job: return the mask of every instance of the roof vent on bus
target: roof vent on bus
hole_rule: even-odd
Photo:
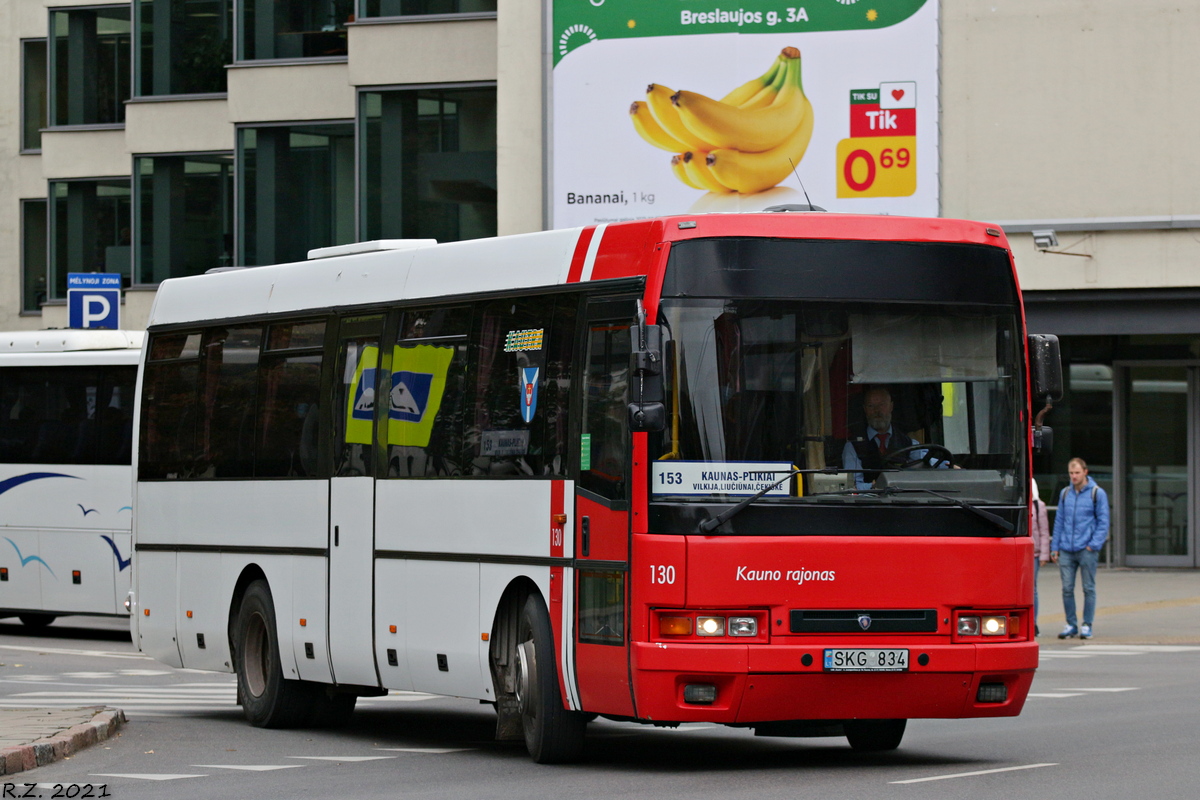
[[[306,258],[310,260],[391,250],[406,250],[429,246],[438,244],[436,239],[388,239],[353,243],[309,250]]]
[[[206,270],[204,274],[216,274],[233,271],[237,271],[247,269],[245,266],[222,266],[220,267],[216,267]]]
[[[817,206],[805,204],[781,204],[767,207],[762,210],[765,212],[824,212],[827,210]]]

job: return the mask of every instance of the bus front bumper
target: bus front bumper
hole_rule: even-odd
[[[823,642],[800,645],[726,645],[634,643],[632,647],[633,677],[638,718],[665,721],[703,721],[740,724],[787,720],[897,719],[1017,716],[1021,712],[1039,659],[1036,642],[1009,642],[993,645],[956,644],[904,645],[910,651],[909,668],[901,672],[830,672],[823,669],[824,648],[847,646],[841,643]],[[715,699],[710,703],[688,702],[688,686],[715,687]],[[1004,700],[994,701],[1001,684]],[[876,644],[877,648],[902,646],[895,644]]]

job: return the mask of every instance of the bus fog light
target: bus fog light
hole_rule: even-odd
[[[725,625],[725,619],[722,617],[697,617],[697,634],[701,636],[720,636],[724,635]]]
[[[977,694],[977,702],[984,703],[1002,703],[1006,701],[1007,697],[1007,689],[1005,684],[1001,683],[984,683],[980,685]]]
[[[1007,616],[988,616],[982,618],[982,633],[986,636],[1001,636],[1007,634]]]
[[[735,637],[753,637],[757,636],[757,619],[754,617],[732,617],[728,619],[728,635]]]
[[[717,693],[715,685],[703,684],[687,684],[684,690],[684,699],[686,703],[700,705],[710,705],[715,702]]]
[[[660,635],[683,636],[691,635],[693,627],[691,618],[679,616],[665,616],[660,618]]]
[[[958,634],[964,636],[976,636],[980,634],[980,618],[976,616],[962,616],[958,618]]]

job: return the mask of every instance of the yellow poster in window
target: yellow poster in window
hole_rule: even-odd
[[[455,347],[427,345],[398,346],[394,348],[389,406],[388,443],[394,445],[427,447],[446,387],[448,371],[455,352]]]
[[[369,345],[362,348],[358,355],[357,361],[347,394],[348,399],[347,403],[345,433],[345,442],[351,444],[372,444],[372,428],[374,419],[376,372],[379,352],[377,346]],[[347,362],[354,357],[354,347],[348,351]]]

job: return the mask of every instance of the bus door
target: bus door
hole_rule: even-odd
[[[375,402],[380,363],[380,340],[385,322],[383,315],[344,317],[340,322],[333,388],[333,468],[330,483],[328,602],[329,657],[336,684],[378,686],[379,682],[373,647],[373,592],[375,475],[374,462],[376,425]]]
[[[576,557],[575,669],[581,708],[605,713],[630,715],[634,714],[628,667],[628,606],[630,434],[628,416],[631,343],[630,328],[636,313],[635,297],[594,300],[588,303],[586,314],[580,475],[576,495],[574,552]]]

